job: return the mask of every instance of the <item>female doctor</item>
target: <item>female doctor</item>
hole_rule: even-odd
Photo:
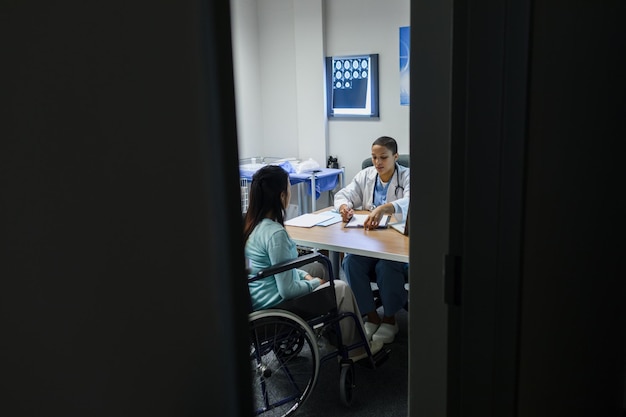
[[[393,214],[399,222],[407,216],[409,205],[410,183],[410,169],[397,164],[398,155],[396,140],[383,135],[373,142],[371,150],[372,166],[364,169],[357,173],[351,183],[336,193],[334,199],[334,207],[341,215],[345,223],[354,215],[354,209],[370,211],[364,224],[366,229],[375,229],[384,216]],[[392,343],[398,330],[395,314],[404,307],[407,300],[407,292],[404,288],[406,263],[349,254],[344,259],[342,265],[347,280],[354,293],[360,311],[366,312],[367,320],[364,324],[366,335],[376,342]],[[382,319],[377,313],[370,282],[371,273],[375,273],[384,313]]]

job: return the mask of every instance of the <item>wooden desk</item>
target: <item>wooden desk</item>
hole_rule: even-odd
[[[337,253],[337,256],[331,256],[336,277],[338,272],[338,253],[342,252],[402,262],[409,262],[409,238],[392,228],[369,230],[358,228],[345,228],[343,221],[329,226],[316,226],[309,228],[286,226],[287,233],[298,245],[318,249],[324,249]],[[364,210],[358,213],[366,213]]]

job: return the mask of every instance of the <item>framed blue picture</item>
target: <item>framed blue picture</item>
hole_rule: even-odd
[[[410,103],[410,26],[399,27],[399,52],[400,86],[400,104],[408,106]]]
[[[326,59],[327,114],[329,118],[379,118],[378,91],[378,54],[363,55],[335,56],[325,58]]]

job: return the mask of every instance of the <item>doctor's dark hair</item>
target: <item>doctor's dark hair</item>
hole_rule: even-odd
[[[397,150],[398,148],[396,140],[391,137],[386,136],[382,136],[378,138],[372,143],[372,146],[379,145],[379,146],[383,146],[390,150],[394,156],[398,152]]]
[[[270,213],[279,224],[284,225],[284,210],[281,198],[281,192],[288,192],[289,182],[289,175],[283,168],[273,165],[268,165],[261,168],[253,175],[249,193],[249,203],[244,222],[244,241],[245,243],[256,226]]]

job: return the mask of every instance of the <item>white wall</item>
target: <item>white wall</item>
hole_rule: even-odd
[[[261,128],[262,124],[260,94],[261,79],[259,69],[259,50],[257,12],[257,0],[232,0],[231,5],[231,15],[235,92],[239,153],[241,158],[259,156],[264,153],[263,140]]]
[[[232,0],[233,51],[240,158],[258,156],[312,158],[325,165],[327,136],[325,114],[322,0]]]
[[[259,30],[258,34],[260,58],[258,66],[261,78],[261,106],[260,110],[262,117],[263,156],[289,157],[298,155],[297,140],[297,106],[294,25],[293,0],[259,0],[258,5],[258,20]]]
[[[295,56],[297,77],[296,82],[298,131],[297,136],[299,155],[300,159],[312,158],[325,167],[327,156],[327,126],[325,100],[324,37],[323,0],[294,0],[294,6],[296,51]]]
[[[360,168],[361,161],[369,156],[371,143],[379,136],[388,135],[398,140],[400,153],[409,153],[409,107],[399,105],[399,27],[410,25],[410,0],[231,0],[237,117],[240,157],[265,156],[312,158],[324,166],[328,155],[336,156],[346,169],[346,181],[350,180]],[[326,120],[324,61],[325,56],[364,53],[379,53],[380,118],[372,120]]]
[[[346,167],[346,181],[349,181],[360,168],[362,161],[370,155],[371,144],[377,137],[385,135],[393,137],[398,141],[400,153],[409,153],[409,106],[400,106],[399,41],[399,26],[410,26],[410,0],[326,0],[325,29],[326,52],[327,56],[372,53],[379,53],[379,102],[380,116],[379,120],[341,120],[333,119],[329,121],[329,154],[338,157],[340,164]]]

